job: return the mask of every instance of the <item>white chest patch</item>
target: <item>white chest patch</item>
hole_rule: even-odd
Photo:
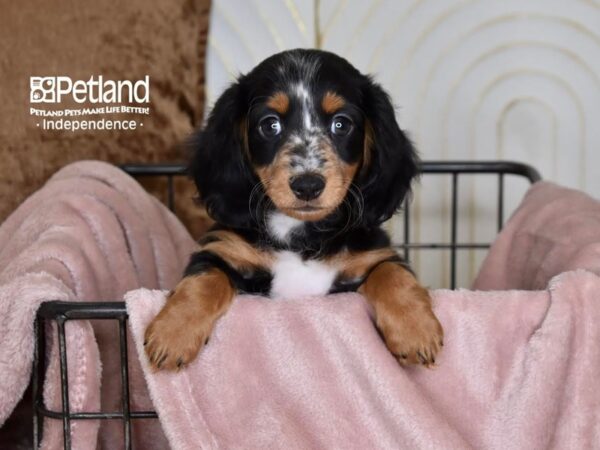
[[[288,241],[293,231],[304,223],[301,220],[288,216],[279,212],[275,212],[270,215],[267,223],[270,235],[279,241],[284,243]]]
[[[297,254],[289,251],[282,251],[277,253],[275,261],[272,267],[273,277],[270,294],[270,298],[296,298],[300,297],[324,295],[328,293],[336,277],[337,273],[336,268],[315,260],[311,260],[303,261],[301,257]]]

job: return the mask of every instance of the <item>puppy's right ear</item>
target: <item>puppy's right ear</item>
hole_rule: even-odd
[[[216,222],[226,226],[247,228],[252,225],[252,216],[250,212],[250,195],[254,186],[258,181],[253,174],[248,161],[247,153],[244,148],[246,128],[245,122],[248,106],[240,82],[230,86],[220,97],[215,104],[203,129],[192,137],[191,144],[193,153],[188,170],[198,189],[200,202],[205,205],[208,213]]]

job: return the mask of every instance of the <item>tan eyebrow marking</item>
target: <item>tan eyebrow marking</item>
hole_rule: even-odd
[[[279,91],[274,94],[270,96],[266,104],[278,113],[283,115],[288,111],[289,105],[289,99],[288,95],[283,92]]]
[[[325,113],[329,114],[333,114],[345,105],[345,101],[343,97],[329,90],[324,96],[321,103],[322,108]]]

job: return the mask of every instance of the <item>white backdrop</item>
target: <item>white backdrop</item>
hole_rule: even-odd
[[[220,92],[236,74],[247,71],[270,54],[289,48],[316,47],[333,51],[347,58],[362,71],[372,73],[391,94],[398,108],[398,120],[414,141],[423,159],[518,160],[535,166],[545,179],[584,190],[600,198],[600,1],[592,0],[213,0],[207,63],[207,104],[211,105]],[[480,176],[460,182],[459,240],[466,242],[490,241],[495,233],[496,180]],[[448,241],[449,195],[449,181],[427,177],[415,191],[415,208],[412,217],[412,239],[418,241]],[[424,282],[434,287],[448,286],[448,260],[429,250],[411,255],[412,263]],[[468,286],[477,270],[484,251],[460,252],[459,285]],[[506,216],[515,208],[527,187],[527,183],[507,178]],[[395,236],[401,236],[402,220],[393,220],[388,226]]]

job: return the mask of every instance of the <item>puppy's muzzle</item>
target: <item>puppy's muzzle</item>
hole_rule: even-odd
[[[323,191],[325,187],[325,179],[321,176],[317,174],[303,174],[292,178],[291,177],[289,185],[292,191],[297,198],[304,201],[308,201],[316,199]]]

